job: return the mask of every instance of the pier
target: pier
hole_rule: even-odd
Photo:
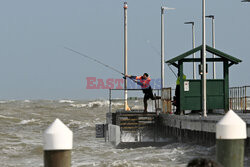
[[[225,114],[208,114],[208,117],[203,117],[199,114],[195,114],[179,115],[164,113],[158,113],[160,114],[152,113],[144,114],[142,110],[137,110],[128,112],[123,110],[118,110],[117,112],[111,113],[107,113],[107,123],[115,126],[120,131],[120,135],[108,136],[108,129],[107,127],[106,141],[112,138],[115,136],[119,138],[119,142],[116,146],[121,147],[127,145],[133,146],[160,145],[164,144],[158,139],[174,139],[171,141],[174,141],[198,144],[207,146],[211,146],[215,145],[216,139],[216,125],[221,119]],[[248,148],[250,143],[250,114],[246,113],[237,113],[247,124],[247,131],[246,148]],[[134,137],[134,141],[122,141],[121,136],[126,133],[130,133]],[[144,135],[150,135],[151,139],[150,141],[146,141],[141,138],[146,136]]]
[[[191,142],[199,144],[206,145],[210,146],[215,145],[215,139],[216,125],[218,122],[224,115],[209,115],[205,118],[199,115],[184,115],[164,114],[160,114],[159,117],[160,125],[162,133],[167,137],[174,137],[180,142]],[[250,137],[250,114],[237,113],[247,124],[247,132],[246,147],[249,147]]]
[[[134,110],[130,111],[118,110],[116,112],[112,113],[107,113],[106,117],[109,125],[108,125],[104,133],[105,139],[109,141],[114,144],[117,148],[130,147],[155,146],[156,146],[167,144],[159,140],[161,135],[160,136],[159,125],[159,117],[156,112],[144,113],[143,114],[143,110]]]
[[[158,101],[151,101],[154,108],[153,112],[143,113],[143,110],[137,109],[133,109],[130,111],[126,111],[123,109],[119,109],[115,111],[112,111],[112,100],[116,101],[118,99],[112,99],[112,91],[120,91],[118,90],[109,90],[110,95],[109,97],[110,103],[109,112],[106,113],[106,127],[103,123],[105,137],[106,141],[110,141],[115,143],[116,147],[123,147],[127,146],[134,147],[153,145],[159,145],[164,144],[158,139],[172,139],[172,141],[185,142],[189,143],[189,142],[202,145],[211,146],[215,145],[216,139],[216,125],[226,113],[223,109],[210,110],[207,117],[202,117],[202,111],[197,111],[187,110],[180,115],[176,115],[176,107],[172,103],[174,90],[170,88],[164,88],[162,91],[162,99]],[[240,87],[235,87],[229,88],[229,108],[236,112],[247,124],[247,132],[246,147],[249,147],[250,141],[250,116],[248,103],[250,98],[249,94],[250,90],[250,86],[244,86]],[[133,137],[132,141],[123,140],[124,134],[129,134]],[[150,141],[142,140],[147,134]],[[128,91],[140,91],[140,90],[132,89]],[[155,93],[159,94],[159,90],[154,90]],[[143,100],[137,98],[135,100]],[[115,132],[119,131],[119,135]],[[129,99],[133,101],[133,98]],[[112,133],[108,132],[112,131]]]
[[[154,145],[161,143],[162,139],[170,139],[175,142],[187,142],[209,146],[214,146],[216,143],[216,148],[221,148],[216,150],[217,157],[217,161],[224,165],[232,167],[240,163],[243,167],[244,155],[244,147],[248,148],[250,141],[250,115],[248,111],[249,96],[246,89],[250,86],[230,88],[229,77],[231,65],[237,65],[243,61],[216,48],[213,42],[213,47],[207,45],[205,38],[205,0],[203,0],[202,7],[202,45],[189,50],[167,61],[164,60],[164,47],[162,47],[161,62],[161,99],[160,103],[156,101],[156,95],[151,92],[150,78],[147,74],[137,78],[144,78],[134,82],[140,83],[141,88],[150,91],[151,99],[155,101],[155,109],[151,112],[144,113],[143,110],[147,111],[147,92],[143,89],[144,97],[144,109],[136,110],[129,108],[128,95],[127,79],[132,76],[127,74],[127,3],[124,3],[124,30],[125,34],[124,57],[124,75],[124,105],[123,109],[112,112],[112,100],[111,93],[112,89],[109,89],[109,94],[110,104],[109,111],[106,116],[106,124],[96,126],[103,127],[102,133],[104,134],[104,138],[114,144],[117,148],[129,145],[136,146],[141,146]],[[174,89],[164,85],[164,62],[171,65],[177,69],[176,84]],[[189,63],[193,63],[193,77],[188,76],[189,72],[185,66]],[[215,63],[220,63],[220,76],[216,78]],[[207,76],[210,64],[213,64],[213,78]],[[222,153],[225,147],[228,152],[227,156]],[[214,57],[210,58],[205,55],[210,52]],[[133,140],[126,140],[127,135]],[[198,51],[199,57],[194,56]],[[164,12],[164,8],[162,6],[162,16]],[[196,63],[199,70],[196,72]],[[196,74],[201,75],[196,78]],[[206,17],[215,17],[211,15]],[[191,54],[194,57],[190,58]],[[241,122],[240,127],[238,123]],[[233,161],[233,157],[236,157]]]

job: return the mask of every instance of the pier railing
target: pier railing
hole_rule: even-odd
[[[244,113],[249,113],[250,111],[250,86],[244,86],[240,87],[233,87],[229,88],[229,108],[235,111],[240,111]],[[109,89],[109,112],[112,112],[112,101],[116,101],[119,99],[119,101],[123,101],[124,100],[123,93],[124,89]],[[128,98],[128,100],[142,100],[142,105],[143,103],[143,96],[142,89],[128,89],[127,88],[128,92],[133,92],[131,97]],[[156,105],[154,100],[150,100],[149,103],[151,107],[152,105],[152,111],[154,106],[155,109],[156,107],[156,109],[161,107],[161,100],[157,101],[156,103]],[[153,89],[153,93],[160,97],[161,94],[161,89]],[[112,97],[115,93],[113,92],[117,92],[118,93],[120,97],[118,98],[114,98]],[[175,89],[171,89],[171,92],[172,100],[174,95]],[[172,105],[171,109],[173,113],[174,111],[175,113],[176,107]],[[121,96],[122,94],[122,98]]]
[[[230,109],[237,111],[240,111],[245,112],[245,113],[250,111],[250,86],[243,86],[241,87],[231,87],[229,90],[229,104]]]
[[[235,111],[240,111],[244,113],[249,113],[250,111],[250,86],[244,86],[240,87],[233,87],[229,88],[229,108]],[[175,95],[175,89],[172,89],[172,100]],[[172,107],[172,112],[175,112],[176,108],[173,104]]]
[[[112,112],[112,102],[115,101],[124,101],[124,98],[123,93],[124,89],[109,89],[109,112]],[[127,90],[129,93],[129,95],[131,91],[132,96],[128,97],[128,100],[142,100],[142,105],[143,103],[143,99],[144,93],[143,95],[142,89],[127,89]],[[148,104],[152,104],[147,106],[150,107],[148,106],[152,106],[152,110],[154,109],[156,110],[160,108],[161,104],[161,100],[150,100],[149,99]],[[153,94],[157,94],[155,95],[160,96],[161,90],[162,89],[151,89],[153,90]],[[115,92],[119,92],[119,97],[113,98],[114,91]],[[122,98],[121,96],[122,94]],[[143,109],[143,106],[142,107]]]

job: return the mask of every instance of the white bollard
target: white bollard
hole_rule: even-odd
[[[47,167],[70,167],[71,165],[71,153],[73,142],[73,134],[71,130],[62,122],[58,119],[56,119],[45,131],[43,136],[44,146],[44,166]]]
[[[244,141],[247,137],[246,128],[246,124],[236,113],[231,110],[216,124],[216,160],[226,167],[243,167],[244,165]]]

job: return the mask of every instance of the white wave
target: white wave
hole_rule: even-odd
[[[112,103],[112,106],[118,106],[125,105],[123,103]]]
[[[70,104],[70,106],[77,108],[83,108],[87,106],[87,104]]]
[[[89,108],[94,107],[105,106],[109,104],[108,101],[92,101],[94,102],[90,102],[86,104],[71,104],[72,107],[80,108],[87,107]]]
[[[121,137],[121,141],[124,142],[135,142],[136,136],[135,138],[135,134],[129,133],[122,133]]]
[[[32,101],[28,100],[24,100],[25,103],[30,103]]]
[[[69,120],[69,124],[68,122],[67,126],[72,126],[81,125],[82,123],[82,122],[74,120]]]
[[[3,116],[5,115],[0,115],[0,118],[11,119],[17,119],[13,117]]]
[[[59,103],[70,103],[71,104],[75,102],[71,100],[70,100],[59,100]]]
[[[37,119],[33,119],[33,118],[29,120],[22,120],[19,124],[25,125],[26,124],[38,121]]]
[[[95,121],[89,122],[85,122],[74,120],[70,120],[69,123],[65,124],[69,127],[78,127],[78,129],[82,129],[88,127],[95,127],[95,123],[96,125]]]
[[[88,127],[94,127],[96,125],[93,123],[86,122],[82,124],[79,126],[79,130],[80,129]]]
[[[88,107],[100,106],[100,107],[104,106],[108,106],[109,105],[109,101],[105,100],[106,101],[96,101],[88,103]]]
[[[134,166],[140,167],[145,166],[152,166],[152,164],[146,164],[148,165],[144,164],[140,164],[135,162],[130,162],[126,160],[114,160],[110,166],[125,166],[129,167]]]
[[[102,101],[93,101],[89,102],[86,104],[70,104],[70,106],[78,108],[82,108],[86,107],[89,108],[98,107],[102,107],[109,106],[109,102],[108,100],[104,100]],[[123,103],[117,102],[114,103],[113,101],[112,106],[119,106],[123,105]]]
[[[0,104],[11,103],[12,102],[16,102],[18,100],[2,100],[1,102],[0,100]]]
[[[137,110],[142,109],[143,110],[144,109],[143,106],[139,105],[136,105],[131,108]]]
[[[148,110],[147,108],[148,112],[154,112],[155,107],[151,104],[153,103],[149,103],[148,106]]]
[[[36,113],[30,113],[33,115],[40,116],[42,114]]]

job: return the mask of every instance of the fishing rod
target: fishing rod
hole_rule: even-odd
[[[66,49],[73,52],[78,54],[79,55],[80,55],[93,61],[106,67],[107,68],[108,68],[116,72],[125,76],[125,74],[116,69],[115,68],[108,65],[104,63],[103,63],[100,61],[87,55],[72,49],[68,47],[63,47]]]
[[[126,78],[125,74],[116,69],[115,68],[108,65],[104,63],[103,63],[100,61],[87,55],[72,49],[68,47],[63,47],[66,49],[75,53],[77,53],[77,54],[89,59],[95,62],[97,62],[97,63],[102,65],[105,66],[105,67],[110,69],[118,73],[123,75],[124,77],[122,78],[126,79]],[[129,77],[128,78],[130,79],[136,83],[137,83],[137,81]]]
[[[100,61],[94,58],[87,56],[87,55],[72,49],[68,47],[63,47],[66,49],[75,53],[77,53],[77,54],[89,59],[95,62],[97,62],[97,63],[102,65],[109,69],[110,69],[118,73],[123,75],[124,77],[122,78],[126,79],[126,78],[125,74],[116,69],[115,68],[108,65],[104,63],[103,63]],[[138,82],[132,79],[133,78],[127,77],[130,79],[136,83]]]

